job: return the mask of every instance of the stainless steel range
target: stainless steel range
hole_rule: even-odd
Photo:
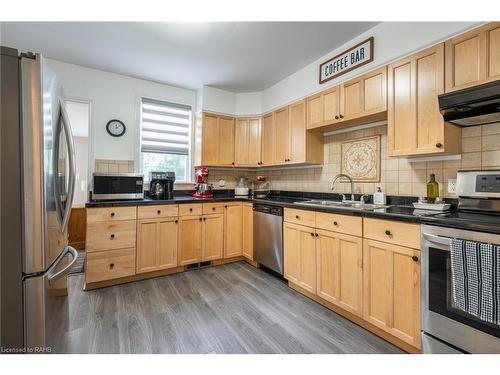
[[[457,305],[456,288],[460,288],[458,281],[454,284],[452,260],[452,246],[457,240],[469,241],[467,246],[476,246],[481,252],[484,244],[500,245],[500,171],[459,171],[457,178],[457,192],[459,196],[458,210],[452,213],[442,214],[440,218],[436,218],[435,225],[422,225],[422,349],[423,353],[500,353],[500,325],[487,321],[465,311]],[[500,297],[500,286],[497,281],[492,287],[493,295]],[[486,303],[493,304],[494,312],[497,307],[492,299]],[[496,258],[494,257],[493,269],[500,269],[495,266]]]

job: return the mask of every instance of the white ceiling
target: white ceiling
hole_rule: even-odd
[[[206,85],[236,92],[247,92],[260,91],[267,88],[377,24],[377,22],[269,22],[187,23],[79,22],[2,22],[0,36],[2,45],[35,52],[42,52],[45,56],[62,61],[125,75],[193,89]]]

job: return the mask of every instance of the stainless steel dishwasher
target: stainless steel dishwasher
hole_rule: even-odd
[[[264,204],[259,204],[255,203],[253,206],[253,220],[254,230],[253,241],[255,261],[277,273],[283,276],[283,208],[276,206]]]

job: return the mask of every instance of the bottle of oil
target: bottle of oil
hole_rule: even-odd
[[[427,198],[429,203],[433,203],[435,200],[439,195],[439,186],[438,182],[436,182],[435,178],[435,174],[431,173],[433,174],[430,174],[430,180],[427,184]]]

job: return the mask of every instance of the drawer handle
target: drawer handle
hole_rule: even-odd
[[[111,263],[109,266],[110,269],[113,269],[114,267],[114,263]]]
[[[215,211],[216,207],[212,207],[212,210]]]
[[[298,219],[299,219],[299,215],[296,215],[295,218]]]
[[[161,212],[161,210],[157,210],[157,214],[160,214]]]
[[[385,230],[385,234],[388,236],[392,235],[391,234],[391,231],[387,230]]]
[[[228,207],[226,204],[225,206],[226,210]]]
[[[115,237],[114,233],[113,235],[112,233],[110,236],[110,239],[114,239]]]
[[[192,212],[193,210],[193,208],[190,208],[189,211]]]
[[[338,222],[336,221],[333,222],[334,226],[338,226]]]
[[[418,256],[414,256],[416,255],[412,256],[412,260],[415,262],[418,262],[419,259]]]
[[[113,217],[115,216],[115,213],[113,212],[111,212],[110,216]]]

